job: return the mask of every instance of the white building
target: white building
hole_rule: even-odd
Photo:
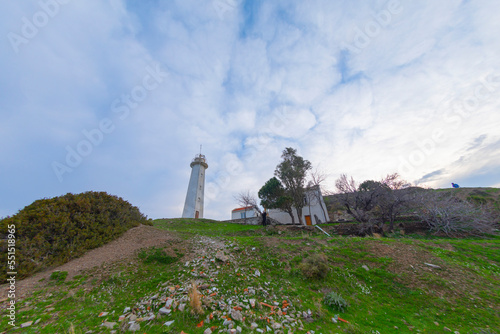
[[[183,211],[182,218],[203,218],[204,198],[205,172],[209,165],[206,162],[205,156],[200,153],[193,160],[190,165],[192,169],[187,192]]]
[[[241,219],[248,218],[257,217],[257,213],[253,206],[249,206],[247,207],[237,208],[232,210],[231,217],[231,219]]]
[[[326,206],[319,186],[315,186],[306,189],[304,199],[305,206],[302,209],[302,222],[307,225],[315,225],[318,223],[324,223],[330,221]],[[271,209],[267,211],[269,217],[283,224],[292,224],[292,219],[288,213],[277,209]],[[295,224],[300,224],[295,208],[293,208],[293,212]]]

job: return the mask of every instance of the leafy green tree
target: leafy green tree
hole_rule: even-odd
[[[286,190],[281,183],[275,176],[266,182],[263,187],[259,190],[258,195],[261,200],[261,205],[267,209],[278,209],[288,213],[292,220],[292,224],[295,224],[295,220],[293,214],[292,198],[287,194]]]
[[[292,204],[296,211],[299,219],[299,223],[303,226],[302,215],[302,209],[305,205],[305,189],[304,185],[307,172],[312,167],[310,162],[297,155],[297,151],[295,149],[288,147],[282,152],[282,161],[277,166],[274,174],[282,183],[286,191],[286,195],[291,198]]]

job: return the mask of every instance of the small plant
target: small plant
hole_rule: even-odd
[[[68,274],[68,272],[66,271],[55,271],[51,274],[50,279],[51,280],[53,280],[57,282],[57,283],[62,282],[65,280]]]
[[[181,254],[177,254],[181,256],[177,257],[173,257],[166,254],[164,250],[159,248],[154,247],[148,250],[141,250],[138,255],[138,257],[146,263],[148,264],[154,262],[164,264],[170,264],[175,262],[183,255]]]
[[[196,282],[192,281],[192,287],[189,293],[189,301],[191,308],[191,312],[197,314],[204,314],[201,304],[200,294],[198,290]]]
[[[328,260],[325,254],[314,254],[303,260],[299,267],[302,273],[306,278],[313,279],[322,279],[326,277],[329,269],[328,264]]]
[[[329,306],[341,312],[345,312],[343,311],[348,307],[348,303],[347,302],[341,295],[337,293],[332,291],[332,292],[327,293],[324,297],[323,301],[325,305]]]

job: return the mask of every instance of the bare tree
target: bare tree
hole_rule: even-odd
[[[327,211],[323,204],[323,198],[322,193],[324,192],[323,185],[325,180],[327,176],[316,168],[314,171],[310,172],[310,180],[307,185],[308,190],[311,190],[306,193],[308,197],[308,203],[315,202],[319,203],[324,215],[325,223],[328,219]]]
[[[448,235],[459,232],[478,233],[489,233],[493,231],[499,219],[485,206],[476,205],[453,196],[453,194],[443,194],[427,191],[421,193],[419,197],[419,204],[418,215],[423,221],[427,223],[431,231],[439,232],[442,231]]]
[[[393,231],[394,227],[394,223],[397,219],[412,203],[415,198],[416,192],[410,188],[410,184],[406,181],[401,179],[398,173],[388,174],[384,179],[381,180],[380,185],[375,191],[378,191],[377,202],[377,207],[381,224],[387,221],[390,223],[389,227],[389,231]]]
[[[257,199],[255,196],[251,194],[249,190],[238,193],[234,198],[240,206],[245,208],[245,212],[247,208],[251,208],[256,211],[257,211],[260,216],[263,213],[257,203]],[[244,218],[246,224],[247,218],[246,213]]]
[[[374,216],[372,211],[375,207],[376,203],[377,192],[373,191],[372,185],[367,183],[366,181],[358,187],[357,184],[352,177],[349,179],[346,174],[342,174],[339,179],[336,180],[336,187],[338,191],[341,204],[346,208],[346,212],[352,216],[359,222],[363,223],[374,222]]]

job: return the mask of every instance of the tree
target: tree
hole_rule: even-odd
[[[311,164],[308,160],[304,160],[302,157],[298,156],[296,150],[288,147],[282,152],[282,162],[278,164],[275,170],[275,176],[283,183],[287,196],[291,197],[292,204],[296,211],[299,219],[299,223],[303,226],[302,215],[302,209],[305,204],[304,197],[305,199],[305,193],[304,184],[306,175],[308,170],[311,169]]]
[[[475,205],[467,201],[462,200],[450,194],[443,194],[426,191],[421,193],[418,199],[419,206],[417,213],[422,220],[427,223],[431,231],[447,233],[447,235],[460,232],[475,233],[491,233],[495,228],[498,220],[498,216],[494,214],[486,207],[479,205]]]
[[[239,205],[245,208],[245,210],[250,207],[256,211],[260,214],[262,214],[262,212],[259,207],[257,203],[257,198],[256,200],[255,196],[250,194],[250,190],[245,192],[240,192],[238,195],[234,196],[235,200],[237,201]],[[246,213],[244,218],[246,223],[247,220]]]
[[[307,188],[315,191],[307,191],[308,198],[308,203],[317,202],[320,206],[323,212],[325,222],[328,220],[327,211],[323,204],[323,199],[322,195],[323,189],[322,185],[326,179],[326,175],[320,171],[319,172],[317,168],[309,174],[311,179],[308,183]]]
[[[263,187],[259,190],[258,195],[261,200],[261,205],[267,209],[278,209],[288,213],[292,220],[292,224],[295,224],[293,213],[292,198],[288,196],[286,190],[281,183],[275,176],[266,182]]]
[[[377,189],[378,193],[377,200],[377,204],[382,222],[388,221],[390,223],[389,227],[389,231],[393,231],[394,227],[394,223],[403,212],[413,201],[415,197],[415,191],[413,191],[408,182],[401,180],[398,173],[388,174],[384,179],[381,180],[380,185]]]
[[[346,208],[346,212],[359,222],[364,223],[373,222],[374,216],[372,211],[375,207],[376,202],[375,201],[377,194],[374,190],[378,185],[373,181],[364,181],[359,187],[352,177],[349,180],[346,174],[342,174],[336,181],[336,187],[340,195],[340,202]]]
[[[358,221],[364,223],[369,223],[373,226],[377,226],[379,230],[382,229],[383,225],[387,220],[390,223],[389,230],[393,231],[394,223],[397,219],[412,201],[414,197],[414,193],[409,186],[408,182],[401,180],[397,173],[393,173],[388,175],[380,181],[368,180],[364,181],[358,187],[352,176],[349,180],[344,173],[336,182],[336,186],[341,195],[341,203],[346,207],[347,213],[352,215]]]

